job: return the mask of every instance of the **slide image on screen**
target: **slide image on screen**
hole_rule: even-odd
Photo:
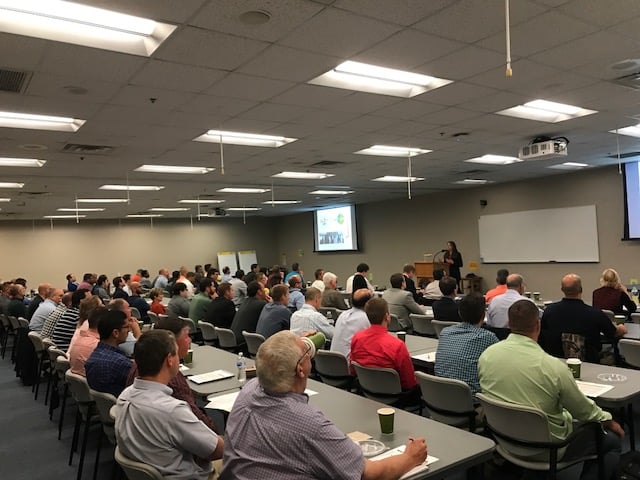
[[[342,251],[357,250],[357,238],[355,226],[355,211],[353,206],[345,206],[319,210],[315,211],[315,251]]]
[[[625,225],[625,239],[640,239],[640,168],[637,162],[625,163],[625,191],[626,203],[625,208],[626,212]]]

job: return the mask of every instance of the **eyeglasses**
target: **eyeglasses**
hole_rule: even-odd
[[[311,349],[311,345],[309,345],[305,351],[298,360],[296,364],[295,370],[297,371],[297,368],[301,362],[302,362],[305,357],[306,356],[310,353]]]

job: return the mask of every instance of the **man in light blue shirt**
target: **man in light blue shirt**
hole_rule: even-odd
[[[328,340],[332,340],[334,333],[334,326],[330,324],[326,317],[317,311],[321,306],[322,293],[317,289],[310,287],[305,294],[305,303],[300,310],[293,313],[290,320],[290,330],[299,335],[305,332],[312,331],[317,331],[323,333]]]
[[[49,288],[47,298],[39,304],[32,317],[29,323],[29,330],[37,332],[41,332],[45,322],[50,314],[54,311],[62,299],[63,294],[63,290],[59,288]]]
[[[351,347],[351,341],[354,334],[371,326],[370,322],[364,310],[365,303],[373,296],[368,289],[360,289],[353,293],[352,302],[352,308],[341,313],[336,320],[334,335],[331,344],[330,350],[342,353],[345,357],[349,358]]]
[[[512,304],[519,300],[525,299],[530,300],[523,296],[525,289],[524,279],[520,274],[514,273],[507,276],[507,291],[501,295],[493,298],[487,311],[487,324],[492,327],[499,328],[508,328],[508,310]]]

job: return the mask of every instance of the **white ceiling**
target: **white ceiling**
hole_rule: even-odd
[[[346,201],[308,195],[314,189],[340,185],[354,190],[348,201],[358,203],[406,196],[406,185],[371,182],[372,177],[406,174],[407,159],[353,155],[355,151],[377,144],[403,145],[434,150],[413,160],[413,174],[427,180],[412,184],[413,195],[465,187],[452,183],[468,177],[500,182],[564,173],[547,167],[564,161],[583,162],[595,167],[616,163],[617,139],[609,130],[638,123],[640,92],[611,82],[615,78],[635,71],[611,69],[616,62],[640,58],[640,6],[636,0],[520,0],[511,2],[513,78],[505,78],[504,2],[500,0],[209,0],[82,0],[89,4],[179,25],[175,32],[148,58],[32,38],[0,33],[0,68],[26,70],[34,74],[25,93],[0,93],[0,109],[82,118],[88,122],[75,133],[0,128],[0,156],[37,156],[48,161],[42,169],[0,167],[0,180],[25,182],[23,190],[0,190],[0,197],[11,197],[11,202],[0,204],[2,219],[39,219],[60,207],[73,208],[75,197],[115,196],[97,189],[104,183],[159,184],[166,187],[160,192],[132,192],[130,204],[107,206],[105,212],[87,214],[89,218],[119,218],[155,207],[177,207],[179,199],[210,195],[226,200],[222,207],[263,207],[260,215],[278,215]],[[455,81],[446,86],[409,99],[310,85],[305,83],[348,59],[437,76]],[[570,140],[568,157],[498,167],[464,163],[465,159],[486,154],[517,155],[518,148],[540,135],[565,136]],[[600,111],[594,115],[555,124],[505,117],[493,113],[539,97]],[[225,175],[221,175],[219,145],[191,141],[211,128],[298,137],[298,141],[276,149],[224,145]],[[140,164],[175,164],[217,167],[207,175],[166,175],[133,172]],[[272,193],[253,195],[219,194],[215,191],[226,186],[273,186],[275,200],[302,200],[299,205],[270,207],[261,202],[271,200]],[[336,176],[318,181],[271,179],[271,175],[284,170],[323,171]],[[66,143],[112,146],[108,155],[78,155],[63,152]],[[264,25],[246,25],[238,17],[249,10],[267,10],[272,19]],[[619,136],[621,153],[640,150],[640,140]],[[340,162],[329,168],[312,168],[319,161]],[[86,88],[86,95],[69,93],[69,86]],[[43,151],[29,151],[24,145],[46,146]],[[164,215],[189,217],[195,210]]]

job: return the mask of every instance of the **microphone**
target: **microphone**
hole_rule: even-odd
[[[440,250],[441,253],[444,253],[448,251],[445,249]]]

